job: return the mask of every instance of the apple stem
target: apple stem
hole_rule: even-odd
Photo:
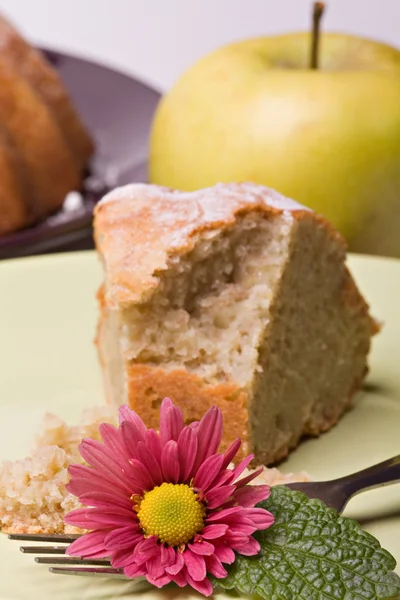
[[[313,16],[312,39],[311,56],[310,65],[311,69],[318,69],[319,57],[320,26],[321,21],[324,11],[325,7],[325,3],[321,2],[314,2],[313,9]]]

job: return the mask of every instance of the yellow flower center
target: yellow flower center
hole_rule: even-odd
[[[161,542],[173,546],[179,546],[188,542],[199,532],[203,529],[206,509],[198,499],[198,495],[187,485],[183,484],[164,483],[145,493],[138,510],[138,518],[144,533],[148,536],[156,535]]]

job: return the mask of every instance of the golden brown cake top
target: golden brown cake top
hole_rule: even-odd
[[[286,213],[289,219],[294,212],[298,218],[310,210],[269,188],[251,183],[221,184],[194,192],[181,192],[153,185],[133,184],[118,188],[106,195],[96,207],[94,224],[96,245],[103,259],[106,272],[106,304],[114,308],[145,302],[157,285],[157,274],[168,268],[168,259],[187,253],[194,247],[197,233],[234,225],[237,216],[256,211],[272,214]]]

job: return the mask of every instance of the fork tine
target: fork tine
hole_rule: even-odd
[[[66,550],[69,546],[24,546],[20,547],[20,552],[27,554],[65,554]]]
[[[93,566],[111,566],[110,560],[104,559],[86,559],[78,557],[35,557],[35,562],[41,564],[51,564],[64,565],[68,566],[70,565]]]
[[[123,569],[105,568],[65,568],[56,567],[48,569],[51,573],[56,574],[67,575],[84,576],[107,577],[119,579],[127,579],[122,570]]]
[[[85,559],[81,557],[53,556],[37,556],[33,558],[37,564],[64,565],[59,567],[53,566],[48,569],[53,574],[84,576],[105,577],[125,580],[129,579],[124,574],[122,569],[116,569],[112,567],[110,561],[106,559]],[[64,555],[72,542],[82,536],[73,534],[9,534],[8,539],[15,540],[32,542],[57,542],[57,545],[38,545],[21,546],[20,551],[25,554],[48,555]],[[76,567],[73,565],[80,565]]]
[[[24,541],[47,542],[67,543],[71,543],[80,537],[80,535],[70,534],[50,534],[46,535],[38,534],[9,534],[7,539],[13,540]]]

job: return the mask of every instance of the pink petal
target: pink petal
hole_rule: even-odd
[[[173,440],[169,440],[164,446],[162,453],[161,461],[163,474],[166,481],[170,483],[177,483],[179,479],[180,470],[179,466],[178,453],[178,449],[177,442]]]
[[[195,581],[202,581],[206,576],[206,565],[203,556],[195,554],[190,550],[187,547],[183,553],[184,561],[189,574],[193,579]]]
[[[112,566],[116,568],[123,568],[129,565],[134,564],[139,567],[134,560],[133,551],[132,547],[128,548],[123,548],[116,550],[112,553],[111,560]]]
[[[222,563],[231,564],[235,561],[235,554],[233,550],[229,547],[226,545],[222,543],[217,543],[219,544],[214,544],[215,546],[214,554]]]
[[[214,553],[214,548],[213,544],[203,540],[204,541],[200,541],[190,544],[189,542],[188,547],[193,553],[204,556],[210,556]]]
[[[242,512],[246,509],[242,509],[239,514],[228,515],[225,517],[225,521],[228,526],[230,530],[237,530],[242,529],[248,535],[247,531],[251,529],[255,530],[254,522]]]
[[[115,529],[108,534],[105,539],[105,546],[107,550],[114,551],[119,550],[126,549],[130,548],[132,553],[136,544],[140,542],[143,538],[143,534],[137,528],[129,526],[124,527]]]
[[[241,513],[242,509],[241,507],[229,507],[231,508],[224,509],[220,511],[217,511],[213,513],[207,517],[206,522],[207,524],[216,522],[220,521],[224,521],[227,517]]]
[[[222,467],[224,469],[230,464],[237,453],[241,445],[241,440],[242,439],[238,438],[237,439],[233,441],[225,452],[224,455],[224,459]]]
[[[105,502],[102,506],[91,507],[89,508],[84,507],[87,515],[93,518],[97,515],[101,514],[106,515],[116,515],[126,517],[131,520],[133,516],[136,521],[136,516],[134,512],[131,507],[121,506],[116,503]]]
[[[115,454],[120,454],[127,460],[131,457],[127,454],[125,454],[126,450],[125,446],[122,439],[122,436],[119,429],[108,423],[104,423],[99,425],[99,431],[105,445],[110,450]]]
[[[251,556],[256,554],[260,551],[260,546],[258,542],[252,537],[250,537],[247,543],[241,546],[239,546],[235,547],[235,549],[239,554],[247,556]]]
[[[236,487],[239,488],[245,486],[257,477],[264,471],[264,467],[261,467],[256,470],[255,470],[247,476],[235,482]]]
[[[104,541],[110,530],[99,531],[91,532],[82,536],[73,542],[66,550],[66,554],[70,556],[91,556],[93,553],[104,552],[104,557],[109,556],[109,552],[105,549]]]
[[[165,570],[160,560],[160,556],[151,559],[146,562],[147,576],[154,580],[161,577],[165,574]],[[169,582],[171,580],[169,576]]]
[[[150,476],[153,483],[153,487],[161,485],[163,481],[163,477],[160,465],[158,461],[154,455],[150,453],[145,443],[140,441],[137,446],[138,458],[144,466]]]
[[[171,398],[165,398],[161,404],[160,415],[160,437],[162,445],[165,445],[169,440],[173,440],[177,441],[180,433],[184,426],[183,415],[179,408],[173,404]]]
[[[228,469],[224,470],[222,469],[217,477],[213,482],[212,487],[220,487],[227,484],[233,484],[232,481],[232,471]],[[235,487],[237,487],[236,485],[235,483]]]
[[[206,493],[207,506],[208,510],[214,509],[219,507],[230,499],[235,491],[235,485],[231,485],[229,486],[224,486],[213,488]]]
[[[147,430],[147,428],[141,418],[133,411],[126,405],[122,405],[119,410],[119,420],[120,426],[124,422],[128,422],[132,423],[139,432],[143,438]]]
[[[239,525],[235,524],[235,528],[229,529],[224,538],[228,544],[244,543],[246,538],[254,534],[256,530],[257,530],[255,526]],[[243,538],[241,542],[239,538]]]
[[[273,524],[275,519],[273,514],[266,510],[262,508],[247,508],[243,509],[243,514],[252,521],[258,530],[266,529]]]
[[[99,551],[88,554],[87,554],[86,558],[96,559],[103,558],[110,558],[109,555],[109,551],[107,550],[102,550],[104,551]]]
[[[253,459],[255,455],[251,454],[243,459],[231,472],[232,477],[232,481],[236,481],[236,480],[247,467]]]
[[[147,574],[146,577],[149,583],[159,588],[160,588],[166,585],[171,582],[172,579],[169,575],[165,574],[163,576],[155,578],[152,578],[150,574]]]
[[[226,569],[223,566],[220,560],[214,555],[213,555],[206,558],[206,566],[207,572],[213,574],[217,578],[225,578],[228,573]]]
[[[82,497],[92,493],[95,488],[95,493],[109,493],[111,486],[111,484],[99,476],[97,480],[90,479],[85,477],[75,477],[77,476],[71,478],[70,482],[66,486],[67,491],[76,496],[80,499]],[[115,487],[115,492],[118,497],[126,499],[128,498],[128,494],[124,491],[122,491]],[[67,471],[71,472],[72,465]],[[84,504],[86,502],[80,501]]]
[[[269,486],[265,485],[266,486],[247,486],[237,489],[234,494],[233,497],[234,502],[244,507],[254,507],[256,504],[269,497],[270,493]]]
[[[70,512],[64,517],[64,521],[68,524],[85,529],[103,529],[106,527],[100,527],[100,523],[95,519],[91,517],[91,509],[85,508],[80,508],[82,509],[77,509]]]
[[[140,460],[136,459],[131,459],[130,462],[133,468],[134,472],[134,477],[131,477],[132,482],[134,480],[135,485],[139,487],[141,491],[147,491],[151,490],[154,486],[153,481],[149,472]]]
[[[148,450],[154,457],[158,462],[158,464],[161,464],[162,445],[160,439],[158,435],[154,429],[149,429],[146,433],[145,439],[145,443]]]
[[[116,506],[127,509],[132,510],[132,501],[127,497],[120,495],[103,492],[95,491],[94,491],[79,495],[80,502],[86,506],[105,507]]]
[[[222,437],[222,415],[220,409],[214,405],[207,412],[201,420],[195,430],[197,434],[199,446],[194,468],[195,472],[204,462],[208,457],[216,453],[220,444]]]
[[[213,592],[213,588],[211,583],[208,579],[204,579],[201,581],[197,581],[192,578],[188,572],[186,575],[187,581],[192,588],[193,588],[201,594],[205,596],[210,596]]]
[[[210,540],[211,539],[215,539],[220,537],[224,535],[228,529],[228,525],[226,524],[211,524],[213,525],[208,525],[202,530],[201,534],[200,534],[202,538]]]
[[[120,427],[121,436],[125,446],[126,450],[126,454],[128,454],[131,459],[137,458],[137,445],[139,441],[144,441],[145,437],[141,432],[136,426],[135,424],[129,421],[123,421]]]
[[[187,580],[183,571],[180,571],[180,572],[174,575],[171,575],[171,578],[174,583],[180,587],[184,587],[188,585],[188,584]]]
[[[244,534],[240,532],[227,532],[226,537],[225,535],[224,541],[233,549],[235,549],[239,546],[244,546],[248,541],[251,534],[252,533],[254,533],[254,529],[250,534]]]
[[[189,427],[185,427],[181,432],[178,439],[178,451],[181,479],[184,482],[191,478],[193,467],[197,452],[198,446],[198,439],[194,430]]]
[[[119,514],[115,511],[106,511],[99,509],[88,509],[88,517],[87,517],[89,521],[97,522],[97,528],[110,527],[123,527],[136,524],[136,519],[132,510],[132,513],[128,515],[123,514]]]
[[[135,563],[131,563],[124,567],[124,573],[126,577],[131,578],[133,579],[137,577],[146,575],[146,571],[145,567],[140,566]]]
[[[172,575],[175,576],[181,571],[184,566],[184,560],[183,555],[181,552],[177,551],[176,553],[175,551],[175,562],[164,570],[168,573]]]
[[[138,543],[134,550],[134,558],[138,564],[142,564],[155,557],[161,555],[160,548],[158,544],[158,538],[155,536],[151,536]]]
[[[112,474],[118,481],[124,474],[124,472],[130,470],[129,463],[118,455],[114,453],[102,443],[92,439],[84,439],[78,447],[80,453],[86,462],[94,468],[100,473],[107,472],[109,478]]]
[[[68,472],[71,478],[68,489],[70,492],[79,497],[82,493],[86,493],[92,491],[99,491],[105,489],[108,493],[111,489],[117,493],[121,493],[130,497],[132,491],[127,485],[123,478],[119,479],[115,478],[111,479],[108,475],[108,472],[100,473],[96,470],[85,465],[69,465]],[[73,489],[77,491],[72,491]]]
[[[193,483],[194,488],[202,490],[203,492],[207,492],[207,491],[220,472],[223,460],[223,455],[219,454],[215,454],[208,457],[204,462],[199,468],[194,478]]]
[[[175,555],[176,551],[172,547],[161,544],[160,548],[161,552],[161,563],[163,567],[167,567],[173,565],[175,562]]]
[[[87,463],[93,467],[94,471],[116,484],[122,484],[128,492],[133,488],[130,484],[132,474],[132,469],[128,461],[127,461],[118,454],[114,453],[103,444],[95,440],[89,439],[84,439],[78,447],[81,455]]]

